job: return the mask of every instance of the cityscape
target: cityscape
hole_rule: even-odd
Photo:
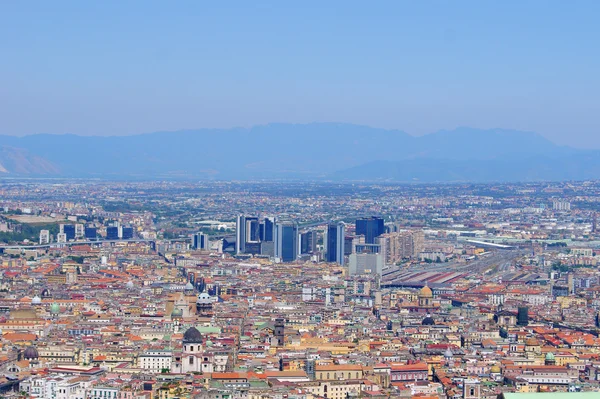
[[[0,0],[0,395],[0,399],[600,399],[600,23],[600,1],[504,0],[255,1],[57,0],[46,1]]]
[[[600,182],[503,184],[375,185],[362,183],[264,182],[116,182],[40,181],[5,181],[0,188],[1,248],[0,310],[2,389],[3,397],[62,398],[346,398],[351,397],[504,398],[533,393],[600,393],[600,250],[600,234],[597,217]]]

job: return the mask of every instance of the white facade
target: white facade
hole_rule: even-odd
[[[553,210],[560,211],[570,211],[571,209],[571,203],[567,201],[553,201]]]
[[[164,370],[170,370],[172,361],[172,352],[168,351],[156,351],[147,351],[142,354],[138,357],[138,367],[147,370],[159,373]]]
[[[84,225],[82,224],[75,224],[75,234],[76,238],[83,238],[84,236]]]
[[[33,376],[23,381],[20,385],[20,390],[27,393],[30,397],[43,399],[47,398],[62,399],[87,399],[85,389],[80,378],[76,377],[68,377],[63,375],[52,377]]]
[[[94,386],[88,390],[87,399],[117,399],[119,396],[119,389],[115,387]]]
[[[354,253],[349,256],[349,275],[372,274],[374,275],[377,274],[381,275],[384,264],[384,259],[383,254],[377,253]]]
[[[39,244],[41,245],[45,245],[50,243],[50,234],[49,230],[41,230],[40,233],[39,240]]]

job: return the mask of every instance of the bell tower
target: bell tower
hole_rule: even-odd
[[[463,383],[463,399],[480,399],[481,397],[480,381],[473,379],[466,379]]]
[[[274,333],[275,337],[277,340],[277,346],[284,346],[285,332],[285,320],[282,318],[278,318],[275,320],[274,327]]]

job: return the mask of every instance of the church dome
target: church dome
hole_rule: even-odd
[[[126,288],[129,289],[135,288],[134,287],[134,283],[132,281],[128,281],[126,284]]]
[[[211,340],[207,340],[206,342],[206,346],[208,347],[212,347],[213,346],[213,342]]]
[[[171,314],[171,317],[182,317],[183,315],[183,310],[179,308],[174,308]]]
[[[500,374],[501,372],[501,368],[497,365],[493,365],[495,366],[492,366],[490,372],[496,374]]]
[[[185,287],[185,290],[194,290],[194,287],[192,283],[190,282],[188,282]]]
[[[32,298],[31,303],[33,305],[37,305],[41,304],[41,298],[37,295]]]
[[[201,343],[202,341],[202,336],[198,329],[194,327],[190,327],[184,334],[183,341],[185,343]]]
[[[39,356],[37,349],[33,346],[28,346],[25,350],[23,354],[24,359],[29,360],[36,360],[40,357]]]
[[[197,298],[197,303],[200,304],[210,304],[212,301],[210,295],[204,292],[200,294],[199,294]]]
[[[422,321],[421,325],[435,325],[435,321],[434,320],[431,316],[432,315],[427,315]]]
[[[451,358],[453,357],[453,353],[449,347],[448,347],[445,352],[444,355],[445,358]]]
[[[56,315],[60,313],[60,307],[57,303],[53,303],[50,307],[50,313],[54,315]]]
[[[433,297],[433,293],[431,289],[426,284],[420,291],[419,296],[422,297]]]
[[[527,339],[525,344],[527,345],[525,346],[538,346],[539,344],[539,343],[536,339],[532,337],[532,338]]]
[[[555,359],[555,357],[553,353],[552,352],[548,352],[545,357],[545,360],[548,361],[554,361]]]

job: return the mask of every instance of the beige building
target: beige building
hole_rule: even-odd
[[[300,388],[318,397],[325,397],[329,399],[345,399],[353,394],[358,395],[361,393],[361,383],[357,382],[339,381],[313,381],[311,382],[297,383]]]
[[[361,365],[347,364],[343,364],[341,365],[317,365],[315,368],[315,376],[317,380],[338,380],[363,379],[363,368]]]
[[[410,231],[403,231],[383,234],[376,239],[377,243],[381,246],[381,252],[384,256],[384,260],[386,264],[394,264],[404,259],[417,257],[424,247],[424,235],[423,231],[417,230],[412,230]]]

